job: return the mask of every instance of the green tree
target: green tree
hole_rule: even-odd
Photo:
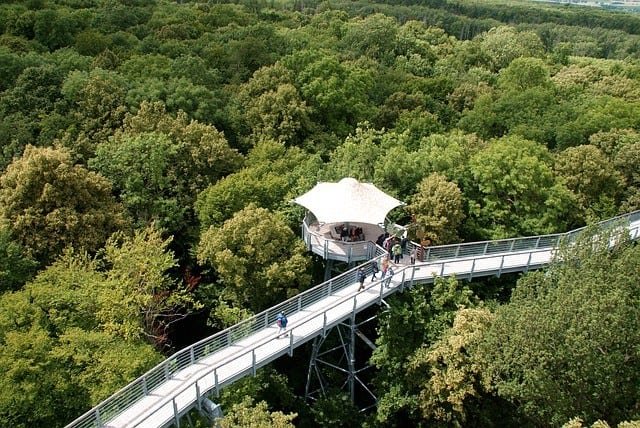
[[[93,251],[103,245],[109,235],[127,225],[122,207],[116,202],[111,194],[111,185],[105,178],[78,165],[73,165],[68,151],[64,149],[38,148],[28,146],[21,158],[15,160],[0,178],[0,216],[9,221],[12,235],[35,259],[41,262],[49,262],[68,245]]]
[[[623,178],[615,169],[609,160],[598,148],[592,145],[582,145],[577,147],[569,148],[561,152],[556,156],[554,169],[564,180],[566,187],[576,195],[577,208],[581,211],[578,217],[583,217],[586,222],[601,220],[617,214],[617,202],[622,191]]]
[[[308,272],[309,260],[305,254],[305,248],[281,218],[266,209],[250,204],[219,227],[212,226],[203,232],[197,250],[197,257],[201,264],[210,264],[214,269],[220,283],[224,288],[224,296],[235,305],[249,308],[256,313],[286,298],[296,294],[307,287],[311,279]]]
[[[343,144],[336,148],[331,155],[331,158],[325,169],[325,174],[328,179],[333,180],[338,180],[345,177],[353,177],[360,181],[372,181],[374,177],[376,166],[383,151],[381,144],[383,140],[393,140],[395,136],[385,135],[385,131],[380,131],[366,127],[366,123],[365,126],[356,128],[355,135],[348,136]]]
[[[300,88],[303,98],[308,104],[313,112],[312,118],[316,123],[320,123],[330,131],[341,137],[345,136],[360,122],[371,116],[374,112],[374,108],[369,98],[369,94],[374,83],[372,70],[353,63],[341,61],[336,55],[328,51],[301,51],[289,57],[284,59],[283,63],[293,70],[296,81],[296,87]]]
[[[0,396],[0,422],[6,426],[60,426],[70,421],[120,388],[159,361],[160,356],[151,345],[140,339],[124,339],[107,331],[108,323],[102,316],[108,308],[139,298],[135,293],[139,290],[130,290],[130,295],[114,301],[113,285],[99,268],[110,264],[89,258],[86,254],[67,251],[51,265],[42,271],[20,291],[0,295],[0,368],[6,375],[2,380],[2,392]],[[139,260],[134,260],[139,269],[152,269]],[[133,312],[131,316],[139,319],[140,312]]]
[[[142,230],[136,231],[133,237],[128,237],[121,233],[113,235],[106,244],[104,251],[104,261],[111,267],[106,274],[107,289],[100,297],[101,309],[96,313],[104,330],[115,335],[119,335],[125,338],[144,339],[163,346],[166,342],[171,324],[185,317],[192,309],[198,309],[202,306],[195,300],[188,284],[181,284],[170,276],[169,271],[176,266],[177,262],[172,251],[167,248],[171,239],[163,239],[160,232],[152,225]],[[120,302],[115,306],[110,302]]]
[[[464,192],[469,204],[469,220],[466,225],[474,236],[494,239],[525,235],[550,233],[566,229],[570,223],[568,215],[573,202],[571,193],[554,174],[551,165],[551,157],[545,146],[517,137],[507,137],[491,142],[489,146],[473,156],[469,165],[470,177],[464,187]]]
[[[607,158],[612,161],[617,171],[624,179],[621,199],[622,203],[620,209],[621,212],[629,212],[640,208],[640,173],[637,167],[640,157],[640,135],[633,129],[621,130],[615,129],[610,131],[593,134],[590,138],[590,143],[596,146],[607,155]]]
[[[7,291],[19,289],[35,272],[36,262],[32,259],[24,254],[24,249],[17,243],[12,240],[10,229],[6,224],[0,227],[0,293]]]
[[[559,147],[569,147],[587,143],[590,136],[598,132],[607,131],[615,129],[637,128],[640,115],[640,101],[630,101],[608,95],[595,96],[586,94],[571,100],[568,104],[568,109],[573,110],[571,115],[557,132],[557,143]]]
[[[35,325],[23,332],[9,331],[2,335],[0,350],[0,367],[3,373],[0,383],[0,424],[10,427],[26,428],[36,426],[58,426],[77,417],[88,404],[87,394],[65,368],[63,362],[51,357],[55,342],[44,328]]]
[[[516,58],[508,66],[500,71],[497,84],[502,91],[521,91],[533,87],[548,87],[551,83],[549,70],[546,64],[540,58]]]
[[[172,231],[177,229],[183,222],[189,206],[182,203],[180,190],[187,190],[182,186],[178,186],[179,172],[175,170],[180,149],[179,145],[174,143],[168,135],[156,133],[147,133],[130,136],[123,136],[100,145],[90,165],[112,181],[120,194],[120,199],[136,221],[137,226],[143,226],[155,221]]]
[[[79,71],[73,71],[66,78],[62,86],[62,92],[65,97],[74,107],[73,111],[74,123],[69,131],[70,135],[65,138],[73,140],[67,143],[78,156],[85,161],[92,157],[98,144],[107,141],[108,137],[114,134],[117,129],[121,127],[126,113],[125,100],[127,81],[117,73],[100,69],[93,69],[90,73]]]
[[[530,31],[523,32],[519,32],[513,27],[505,26],[496,27],[481,35],[476,39],[489,61],[488,65],[493,71],[497,71],[509,65],[515,58],[524,57],[540,57],[544,52],[544,48],[540,39],[535,33]]]
[[[72,45],[75,33],[79,30],[80,24],[79,20],[66,9],[46,9],[36,11],[33,28],[35,39],[47,47],[52,51],[63,47]]]
[[[415,354],[421,350],[423,346],[427,347],[436,342],[452,324],[456,313],[459,309],[477,306],[477,299],[468,287],[454,278],[436,278],[434,285],[417,285],[405,293],[392,300],[390,309],[382,314],[378,332],[377,346],[370,360],[379,370],[375,380],[379,398],[376,415],[376,420],[392,426],[401,424],[415,426],[423,420],[419,397],[421,381],[426,382],[430,374],[423,372],[418,376],[416,372],[410,372],[410,365]]]
[[[518,406],[521,411],[538,425],[559,425],[578,415],[589,423],[600,419],[615,423],[637,416],[640,379],[638,370],[640,318],[637,302],[640,295],[640,247],[628,243],[624,236],[626,232],[615,234],[600,230],[597,236],[590,231],[579,240],[564,248],[548,270],[527,275],[519,281],[509,304],[497,308],[495,319],[474,354],[484,366],[483,374],[487,387]],[[609,246],[612,239],[619,243],[614,247]]]
[[[352,19],[348,24],[344,35],[340,43],[344,50],[351,51],[357,56],[364,55],[388,65],[393,63],[396,38],[398,31],[398,22],[392,17],[377,13],[365,17]]]
[[[482,367],[466,349],[471,349],[481,341],[484,332],[493,320],[493,314],[485,308],[474,308],[472,309],[461,309],[456,312],[452,327],[446,331],[441,339],[429,347],[424,346],[413,354],[408,365],[408,378],[412,380],[419,390],[418,406],[424,420],[437,422],[443,425],[460,427],[474,419],[472,400],[489,400],[482,386]]]
[[[61,375],[67,374],[71,376],[73,385],[81,389],[83,395],[88,395],[89,403],[92,407],[104,400],[161,361],[163,357],[149,343],[139,340],[124,340],[105,331],[89,331],[78,328],[70,328],[58,337],[56,346],[51,352],[51,358],[60,365],[59,371]],[[83,412],[79,412],[70,418],[63,422],[69,422]]]
[[[162,227],[174,233],[185,230],[192,222],[193,214],[192,207],[196,195],[210,183],[232,171],[240,165],[241,159],[238,153],[229,147],[223,135],[214,128],[194,121],[189,122],[183,113],[174,118],[166,113],[161,103],[143,105],[137,114],[127,116],[124,129],[107,142],[102,143],[96,150],[96,157],[90,161],[90,165],[112,181],[123,202],[140,227],[155,221]]]
[[[267,404],[269,409],[290,409],[299,404],[300,397],[296,396],[290,384],[289,379],[286,374],[277,371],[271,367],[264,367],[257,371],[255,376],[249,377],[245,377],[235,382],[227,388],[223,388],[218,402],[221,404],[223,410],[232,408],[235,405],[241,404],[249,397],[258,402],[263,402]]]
[[[457,231],[461,224],[464,217],[462,193],[456,184],[448,181],[443,175],[434,172],[419,183],[417,193],[413,196],[411,204],[407,208],[414,219],[415,235],[420,238],[428,238],[435,244],[445,244],[455,242],[458,238]]]
[[[299,144],[311,125],[309,117],[311,111],[295,86],[291,71],[278,62],[272,66],[264,67],[256,71],[248,82],[241,86],[237,97],[239,104],[238,108],[242,110],[246,126],[250,129],[253,140],[268,139],[290,144]]]
[[[227,410],[225,416],[216,423],[222,428],[293,428],[295,425],[291,422],[297,417],[296,413],[285,415],[282,411],[270,412],[266,402],[262,401],[254,405],[253,398],[247,397],[241,403],[235,404]]]
[[[14,113],[21,113],[30,119],[33,120],[46,114],[50,113],[53,109],[57,100],[61,98],[60,86],[64,78],[64,71],[61,67],[57,67],[53,64],[46,64],[40,58],[38,64],[24,69],[17,78],[15,82],[10,88],[3,92],[3,96],[0,99],[0,111],[4,115],[8,115]],[[36,129],[38,129],[37,124],[33,124]]]
[[[245,168],[220,180],[200,193],[195,205],[201,227],[218,226],[251,203],[285,215],[291,227],[298,224],[303,212],[297,207],[292,205],[289,201],[313,187],[317,181],[318,172],[322,167],[322,161],[318,155],[310,155],[296,147],[285,147],[282,143],[266,140],[256,144],[248,154]]]

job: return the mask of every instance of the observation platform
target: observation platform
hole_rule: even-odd
[[[364,223],[348,223],[348,227],[357,228],[361,228],[364,239],[358,240],[358,238],[352,241],[343,241],[340,236],[341,223],[323,224],[314,219],[313,216],[308,214],[305,218],[302,225],[302,237],[308,250],[324,258],[348,263],[369,260],[374,257],[376,250],[375,240],[385,231],[382,227],[376,225]]]

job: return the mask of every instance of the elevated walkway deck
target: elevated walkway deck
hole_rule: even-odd
[[[245,376],[255,374],[257,369],[286,354],[291,355],[295,348],[320,335],[324,335],[332,327],[398,291],[417,283],[432,283],[436,276],[465,278],[498,275],[509,272],[521,272],[545,266],[551,261],[561,241],[570,243],[582,230],[577,230],[570,233],[435,247],[429,248],[424,261],[415,265],[399,264],[388,286],[381,280],[366,283],[365,291],[357,292],[355,268],[232,327],[181,350],[71,423],[66,427],[164,427],[174,424],[180,427],[180,417],[193,408],[202,406],[202,397],[210,392],[217,393],[224,387]],[[619,225],[627,229],[632,240],[640,237],[640,210],[630,214],[603,222],[601,226]],[[286,338],[277,338],[276,315],[284,310],[290,320]],[[375,256],[381,259],[383,251],[377,246]]]

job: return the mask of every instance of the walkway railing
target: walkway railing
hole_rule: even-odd
[[[572,241],[587,228],[583,227],[569,232],[529,237],[514,238],[489,241],[479,241],[470,243],[454,244],[429,247],[424,247],[417,243],[413,242],[408,243],[407,248],[407,253],[409,253],[415,248],[418,252],[422,251],[422,257],[417,261],[428,262],[444,259],[463,257],[471,257],[509,252],[534,250],[534,249],[555,247],[559,245],[561,241]],[[640,210],[634,212],[618,216],[598,223],[598,227],[602,228],[606,228],[619,223],[626,225],[640,220]],[[637,236],[631,238],[636,240]]]
[[[174,374],[212,354],[230,346],[274,324],[278,313],[283,310],[288,314],[293,314],[310,306],[356,282],[356,267],[323,283],[233,326],[200,341],[176,353],[71,423],[66,427],[100,427],[136,402],[147,396],[156,388],[171,379]],[[540,263],[532,263],[532,254],[545,252],[559,245],[562,239],[573,241],[584,228],[567,233],[463,244],[429,247],[424,261],[436,275],[444,275],[445,265],[468,262],[468,258],[475,258],[471,264],[469,278],[478,273],[476,268],[478,260],[487,259],[498,253],[508,253],[501,256],[500,268],[505,264],[505,258],[516,252],[529,251],[529,259],[522,270],[527,270],[531,266],[536,266]],[[397,270],[396,275],[401,274],[399,289],[412,285],[417,271],[426,265],[407,266]],[[619,223],[627,228],[630,223],[640,221],[640,210],[632,213],[614,218],[600,223],[601,228]],[[199,401],[201,391],[198,390],[198,381],[215,372],[223,362],[196,379],[180,391],[195,387]],[[328,311],[336,306],[356,297],[347,297],[323,310],[326,328]],[[382,248],[376,247],[375,257],[378,261],[386,254]],[[178,417],[175,399],[180,393],[179,391],[165,401],[171,402]],[[637,226],[629,231],[632,239],[638,239],[640,233]],[[366,288],[380,287],[380,300],[385,292],[380,282],[376,282]],[[321,313],[316,313],[305,318],[306,321],[296,323],[296,329]],[[255,347],[242,353],[255,352]],[[255,353],[252,371],[255,373]],[[241,354],[234,354],[231,358],[238,358]],[[370,274],[370,263],[365,266]],[[218,389],[217,381],[214,388]]]
[[[376,251],[376,244],[371,241],[367,241],[347,242],[326,237],[322,234],[311,230],[309,226],[308,217],[305,217],[302,224],[302,237],[308,250],[323,257],[325,259],[330,259],[342,261],[349,263],[368,260],[372,259]]]

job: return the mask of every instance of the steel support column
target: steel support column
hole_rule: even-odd
[[[357,367],[356,348],[356,337],[360,338],[367,347],[375,349],[374,342],[366,337],[358,327],[375,319],[376,315],[358,324],[354,313],[350,318],[327,331],[325,336],[316,337],[313,342],[305,390],[305,400],[316,400],[327,393],[327,389],[331,386],[328,379],[341,377],[346,380],[339,385],[334,385],[348,393],[352,403],[359,402],[370,402],[362,410],[375,406],[377,402],[376,396],[358,376],[363,371],[371,367],[366,364],[359,368]],[[328,348],[326,344],[330,334],[335,346]],[[334,375],[328,376],[324,373],[330,370],[334,371]],[[364,397],[357,394],[358,390],[364,391]]]

